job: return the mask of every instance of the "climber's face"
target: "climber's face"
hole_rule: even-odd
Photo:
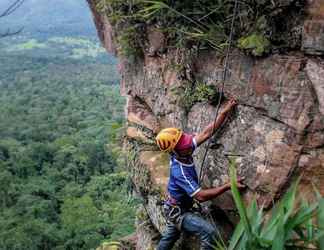
[[[177,150],[176,152],[179,156],[184,157],[191,156],[193,153],[193,149],[191,148],[187,148],[189,149],[184,149],[180,151]]]
[[[175,147],[175,149],[174,149],[178,155],[185,157],[187,156],[191,156],[193,152],[194,147],[193,146],[193,135],[188,134],[184,133],[183,133],[179,141]]]

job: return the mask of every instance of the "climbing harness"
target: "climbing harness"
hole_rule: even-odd
[[[234,30],[235,18],[236,20],[238,9],[238,0],[235,0],[234,10],[232,19],[230,32],[229,39],[229,44],[226,51],[226,56],[224,62],[224,68],[222,78],[222,85],[220,93],[218,100],[217,108],[216,109],[214,121],[216,121],[218,116],[219,111],[221,104],[221,100],[224,93],[224,88],[228,70],[228,65],[230,50],[232,46]],[[201,184],[201,183],[205,168],[205,163],[208,152],[212,139],[213,138],[209,138],[208,142],[203,158],[201,165],[201,167],[199,177],[199,184]],[[213,135],[215,132],[215,125],[213,128]]]
[[[176,204],[171,204],[168,202],[164,202],[163,207],[163,214],[167,221],[167,223],[171,223],[171,224],[175,225],[178,230],[181,231],[181,227],[183,218],[183,212],[180,206]]]

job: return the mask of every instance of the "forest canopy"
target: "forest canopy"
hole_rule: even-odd
[[[89,48],[89,42],[76,39],[58,38],[46,41],[37,41],[45,46],[30,46],[36,43],[16,37],[2,42],[0,61],[0,156],[0,249],[29,249],[94,249],[104,240],[112,240],[127,235],[133,231],[135,207],[136,202],[129,194],[128,176],[123,167],[123,158],[120,153],[121,149],[118,141],[121,136],[124,119],[123,108],[125,100],[120,97],[118,83],[119,79],[115,69],[115,61],[110,58],[104,58],[100,53],[94,56],[84,53],[79,57],[68,56],[73,49],[82,49]]]

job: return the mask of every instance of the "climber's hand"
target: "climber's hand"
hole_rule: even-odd
[[[237,102],[234,98],[230,98],[230,100],[226,103],[224,108],[223,111],[223,112],[227,112],[226,113],[232,110],[234,106],[238,105],[237,104]]]
[[[237,180],[237,187],[240,191],[241,190],[246,188],[246,185],[243,183],[244,179],[243,177],[238,177]]]
[[[247,187],[243,182],[245,178],[243,177],[238,177],[236,183],[238,189],[241,190],[246,188]],[[231,188],[231,183],[229,182],[224,185],[229,189]]]

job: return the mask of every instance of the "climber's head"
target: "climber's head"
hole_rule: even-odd
[[[156,138],[156,142],[159,147],[161,151],[166,152],[172,152],[175,148],[181,137],[183,133],[180,129],[176,128],[165,128],[159,132]]]
[[[161,151],[166,152],[170,152],[175,151],[178,153],[184,154],[188,153],[192,153],[192,142],[193,136],[185,133],[180,130],[181,129],[173,128],[167,128],[160,131],[156,138],[157,145],[158,145]]]

